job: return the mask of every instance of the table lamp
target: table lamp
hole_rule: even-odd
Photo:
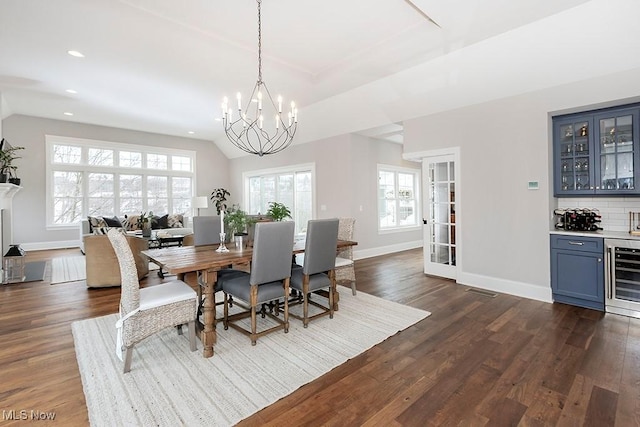
[[[197,197],[193,197],[192,203],[192,207],[198,209],[197,214],[199,217],[200,215],[200,209],[203,208],[208,208],[208,200],[207,196],[195,196]]]

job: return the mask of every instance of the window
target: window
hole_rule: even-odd
[[[270,202],[277,202],[285,204],[291,211],[293,219],[296,224],[296,233],[306,233],[307,222],[314,217],[314,200],[315,164],[304,164],[284,168],[247,172],[243,174],[245,209],[249,214],[265,214],[268,209]]]
[[[174,213],[191,214],[191,201],[195,186],[195,152],[184,150],[126,144],[46,135],[47,161],[47,188],[51,189],[47,194],[47,227],[64,227],[73,225],[88,215],[122,216],[150,210],[157,214]]]
[[[398,167],[386,165],[378,165],[378,226],[379,230],[385,230],[415,227],[419,225],[418,220],[420,216],[419,205],[419,187],[420,177],[419,170]]]

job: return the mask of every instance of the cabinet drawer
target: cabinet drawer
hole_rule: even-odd
[[[579,236],[557,235],[551,235],[551,248],[556,249],[562,249],[586,252],[592,252],[602,254],[604,253],[604,249],[603,238],[599,237],[585,237]]]

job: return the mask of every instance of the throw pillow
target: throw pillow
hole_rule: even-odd
[[[152,229],[164,229],[169,228],[168,221],[168,214],[161,217],[155,215],[152,219]]]
[[[91,234],[98,235],[106,235],[110,229],[110,227],[96,227],[94,228],[93,229],[93,233]]]
[[[116,216],[115,216],[111,218],[107,217],[104,217],[102,218],[108,227],[116,227],[120,228],[123,226],[122,225],[118,217]]]
[[[184,223],[184,219],[182,214],[172,214],[167,217],[168,228],[182,228]]]
[[[139,229],[138,226],[138,221],[139,215],[132,215],[130,216],[125,216],[125,224],[123,224],[123,227],[128,231],[134,231]]]
[[[99,216],[88,216],[89,228],[89,232],[92,233],[94,228],[107,227],[107,225],[103,218]]]

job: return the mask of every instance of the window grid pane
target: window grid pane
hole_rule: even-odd
[[[248,192],[247,197],[248,205],[247,210],[249,214],[265,214],[271,201],[285,204],[290,210],[296,225],[296,233],[305,233],[308,220],[312,219],[313,209],[312,178],[312,171],[304,170],[305,171],[286,172],[247,177],[247,186]]]
[[[152,210],[157,214],[173,213],[190,214],[194,185],[194,177],[192,172],[195,156],[176,155],[153,152],[153,147],[138,149],[123,150],[115,143],[111,146],[96,146],[94,141],[80,141],[69,144],[56,141],[52,139],[47,141],[49,156],[47,186],[53,190],[48,197],[48,211],[47,216],[49,225],[70,225],[75,224],[87,215],[117,215],[121,216],[136,214],[144,210]],[[130,173],[131,168],[138,168],[135,174]],[[147,170],[154,170],[153,174],[147,174]]]
[[[418,225],[418,220],[417,216],[419,203],[418,196],[419,171],[411,172],[390,169],[379,169],[378,174],[378,221],[380,229],[390,229],[402,227],[412,227]],[[429,172],[433,175],[433,170]]]

